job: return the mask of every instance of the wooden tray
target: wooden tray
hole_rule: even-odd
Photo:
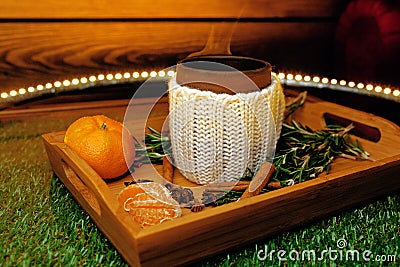
[[[123,181],[133,180],[130,175],[111,182],[104,182],[94,170],[63,143],[64,132],[47,133],[42,136],[52,168],[72,194],[131,266],[174,266],[188,263],[271,235],[340,211],[390,193],[400,189],[399,175],[400,171],[400,128],[394,124],[376,116],[327,102],[307,102],[295,115],[294,119],[313,128],[323,128],[325,124],[324,117],[328,113],[352,121],[356,122],[359,133],[374,141],[359,138],[363,146],[376,161],[355,161],[347,159],[339,159],[334,162],[330,175],[322,174],[315,179],[236,202],[204,210],[198,213],[185,212],[180,218],[157,225],[143,228],[136,224],[117,202],[117,195],[124,186]],[[160,105],[157,113],[150,118],[148,124],[159,129],[167,111],[167,105]],[[137,169],[138,173],[147,174],[146,166]]]

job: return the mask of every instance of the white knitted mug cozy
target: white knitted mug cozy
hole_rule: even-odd
[[[263,162],[273,157],[277,140],[281,131],[285,102],[282,87],[278,78],[272,74],[270,86],[258,91],[247,93],[239,93],[232,95],[222,94],[181,86],[176,81],[176,77],[172,77],[169,82],[169,103],[170,107],[169,120],[170,132],[173,155],[175,164],[188,180],[203,185],[212,183],[237,181],[248,171],[255,172]]]

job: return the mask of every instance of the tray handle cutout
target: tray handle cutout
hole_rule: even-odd
[[[118,213],[119,205],[116,200],[116,197],[112,195],[107,185],[97,173],[84,161],[80,158],[68,147],[63,143],[57,143],[55,147],[63,162],[73,173],[66,178],[73,184],[75,181],[74,188],[81,188],[85,193],[90,192],[90,197],[98,203],[99,208],[96,212],[97,207],[93,206],[92,207],[96,214],[102,216],[106,214],[113,216]],[[89,203],[87,204],[92,204],[95,202]]]
[[[350,133],[358,137],[374,142],[378,142],[381,138],[381,133],[379,129],[375,127],[367,125],[363,123],[342,117],[326,112],[323,115],[324,120],[327,126],[328,125],[333,125],[331,124],[339,125],[345,127],[352,123],[354,125],[354,129],[351,130]]]
[[[101,210],[99,202],[98,202],[96,197],[92,191],[87,187],[79,176],[67,165],[63,159],[62,160],[62,167],[69,181],[73,184],[74,188],[79,191],[80,195],[84,198],[89,207],[99,216],[101,216]]]

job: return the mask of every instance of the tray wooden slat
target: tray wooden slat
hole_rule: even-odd
[[[81,159],[62,142],[64,132],[44,134],[43,138],[52,168],[77,200],[125,258],[131,266],[167,266],[184,264],[272,235],[338,212],[344,209],[358,205],[400,189],[400,182],[398,176],[400,172],[400,128],[394,124],[376,116],[327,102],[307,102],[305,106],[296,112],[294,119],[313,128],[324,128],[323,114],[327,112],[380,129],[381,139],[377,142],[360,139],[365,149],[370,152],[375,161],[354,161],[346,159],[338,159],[333,165],[331,173],[321,175],[315,179],[236,202],[213,208],[206,209],[198,213],[184,212],[182,217],[159,225],[143,228],[136,224],[117,203],[116,196],[124,186],[123,181],[132,180],[131,176],[127,175],[115,181],[105,182]],[[148,124],[156,128],[160,128],[168,106],[163,103],[154,109],[153,117],[149,119]],[[143,166],[133,174],[147,176],[150,166]]]

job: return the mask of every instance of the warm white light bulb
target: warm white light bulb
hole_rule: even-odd
[[[42,85],[37,85],[37,87],[36,87],[38,91],[40,91],[44,89],[44,86]]]
[[[64,80],[63,83],[64,86],[70,86],[71,84],[72,83],[68,80]]]
[[[303,79],[305,79],[303,80],[307,82],[311,81],[311,77],[308,75],[306,77],[305,75]]]
[[[366,87],[366,89],[370,91],[374,89],[372,88],[374,88],[372,84],[368,84]]]
[[[82,77],[80,80],[80,82],[85,84],[86,82],[87,84],[88,80],[86,77]]]
[[[105,75],[103,74],[99,74],[97,77],[97,79],[101,81],[105,79]]]
[[[298,74],[296,75],[294,76],[296,77],[294,77],[296,81],[301,81],[302,79],[302,75]]]
[[[106,79],[108,80],[112,80],[114,76],[112,75],[114,74],[110,74],[110,73],[106,75]]]
[[[339,82],[335,79],[332,79],[331,82],[332,85],[335,85]]]
[[[116,75],[115,73],[115,79],[119,80],[123,78],[121,77],[123,77],[121,73],[117,73]]]
[[[157,72],[155,71],[151,71],[150,74],[150,76],[154,78],[155,77],[157,76]]]
[[[140,75],[139,72],[134,72],[132,75],[132,77],[136,79],[139,78]]]
[[[391,89],[390,88],[386,88],[383,90],[384,94],[390,94],[391,93]]]
[[[63,84],[59,81],[55,81],[57,82],[54,82],[54,86],[57,87],[59,87]]]
[[[383,90],[381,86],[376,86],[375,88],[375,92],[379,93]]]
[[[28,87],[28,92],[29,92],[31,93],[35,91],[35,88],[33,87]]]
[[[124,78],[126,79],[130,78],[131,74],[129,72],[125,72],[123,75]]]
[[[279,79],[284,79],[285,77],[285,73],[279,73],[278,76]]]
[[[52,88],[52,84],[50,83],[46,83],[45,88],[47,89],[51,89]]]
[[[338,83],[342,86],[345,86],[346,85],[346,81],[344,80],[342,80]]]
[[[291,80],[293,80],[294,76],[293,74],[287,74],[286,77],[286,79]]]
[[[11,90],[9,94],[11,95],[9,96],[16,96],[18,94],[17,91],[13,90],[12,91]]]
[[[165,71],[159,71],[158,74],[159,77],[165,77],[166,74]]]
[[[74,85],[78,85],[79,83],[79,79],[75,78],[73,79],[72,80],[72,84]]]
[[[145,71],[141,73],[141,77],[143,78],[147,78],[149,74],[147,74],[149,73]]]
[[[320,80],[320,78],[316,76],[314,77],[313,78],[313,82],[318,83]]]
[[[19,94],[25,94],[26,93],[26,89],[22,88],[21,87],[18,91]]]
[[[364,84],[362,83],[358,83],[357,86],[358,89],[363,89],[364,88]]]
[[[322,78],[321,82],[325,84],[329,83],[329,79],[324,77],[325,78]]]
[[[393,91],[393,95],[397,97],[400,96],[400,91],[396,89],[396,90]]]
[[[167,74],[169,77],[173,77],[174,76],[174,72],[175,71],[171,70],[167,72]]]
[[[8,96],[8,94],[4,92],[2,93],[1,94],[1,98],[7,98]]]
[[[350,87],[355,87],[355,83],[351,81],[348,83],[349,88]]]

